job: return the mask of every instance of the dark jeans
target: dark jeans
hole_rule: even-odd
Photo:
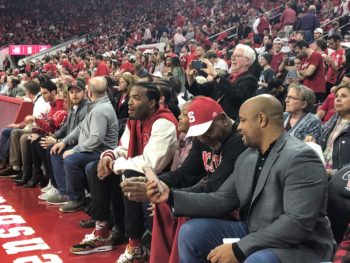
[[[180,261],[182,263],[190,263],[207,262],[207,256],[211,250],[218,246],[223,244],[223,238],[242,238],[249,234],[246,224],[242,222],[237,222],[215,219],[193,219],[183,224],[180,230],[178,242]],[[248,256],[244,262],[247,263],[280,263],[280,262],[276,255],[270,249],[262,249]]]
[[[111,209],[113,216],[113,223],[117,226],[122,229],[124,228],[124,205],[122,192],[119,186],[121,180],[121,176],[112,173],[103,180],[99,179],[97,175],[97,166],[99,161],[95,161],[88,164],[85,169],[86,173],[91,196],[91,215],[94,220],[109,221],[111,214]]]
[[[11,128],[4,128],[1,132],[0,149],[0,159],[1,161],[5,161],[8,159],[10,146],[10,136],[13,129]]]

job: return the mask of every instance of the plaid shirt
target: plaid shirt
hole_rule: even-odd
[[[346,263],[350,262],[350,225],[349,223],[348,228],[344,236],[343,240],[339,245],[337,249],[333,259],[333,263]]]

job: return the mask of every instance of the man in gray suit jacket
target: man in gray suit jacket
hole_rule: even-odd
[[[201,217],[204,219],[192,219],[182,226],[179,237],[179,251],[181,263],[204,262],[251,262],[265,263],[318,262],[331,260],[335,245],[328,218],[326,217],[327,183],[327,176],[323,165],[316,153],[308,146],[295,138],[284,133],[283,124],[283,109],[278,100],[269,95],[260,95],[246,101],[240,108],[240,123],[238,129],[242,133],[244,142],[249,148],[238,158],[234,172],[225,182],[217,192],[211,193],[191,193],[175,190],[171,191],[163,184],[164,192],[159,194],[156,182],[148,182],[148,197],[154,202],[162,202],[167,201],[174,209],[174,215],[179,216]],[[209,218],[221,218],[236,208],[240,208],[240,222],[235,222]],[[231,244],[222,244],[222,238],[241,238],[238,242]]]

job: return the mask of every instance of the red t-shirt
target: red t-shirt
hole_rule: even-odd
[[[120,68],[121,72],[130,72],[128,73],[134,74],[135,71],[134,66],[131,62],[127,62],[123,64],[122,64]]]
[[[99,76],[108,76],[109,74],[109,70],[105,63],[102,60],[98,65],[97,69],[94,76],[96,77]]]
[[[282,63],[283,59],[283,53],[281,52],[277,54],[275,54],[272,56],[272,60],[270,65],[271,67],[274,71],[274,72],[278,72],[278,68],[281,63]]]
[[[331,53],[330,58],[334,61],[335,65],[339,67],[340,66],[346,61],[344,61],[345,55],[345,49],[341,48]],[[332,84],[336,84],[338,73],[339,72],[334,71],[332,67],[330,66],[329,65],[327,72],[326,79],[328,82]]]
[[[303,84],[311,89],[316,93],[325,93],[325,70],[322,55],[317,52],[313,52],[310,57],[307,57],[303,59],[301,65],[301,69],[303,70],[308,69],[309,65],[313,65],[317,67],[313,75],[307,77],[303,80]]]
[[[333,116],[335,112],[334,107],[335,95],[334,93],[330,93],[325,100],[322,105],[321,104],[320,110],[322,110],[326,112],[326,115],[324,117],[322,122],[325,123]]]

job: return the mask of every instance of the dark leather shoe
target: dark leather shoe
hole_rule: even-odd
[[[21,171],[18,171],[14,170],[11,166],[9,167],[8,167],[0,171],[0,177],[3,178],[9,178],[13,175],[17,175],[20,174]]]
[[[21,181],[23,176],[22,172],[21,174],[19,174],[11,179],[14,181],[15,182]]]

